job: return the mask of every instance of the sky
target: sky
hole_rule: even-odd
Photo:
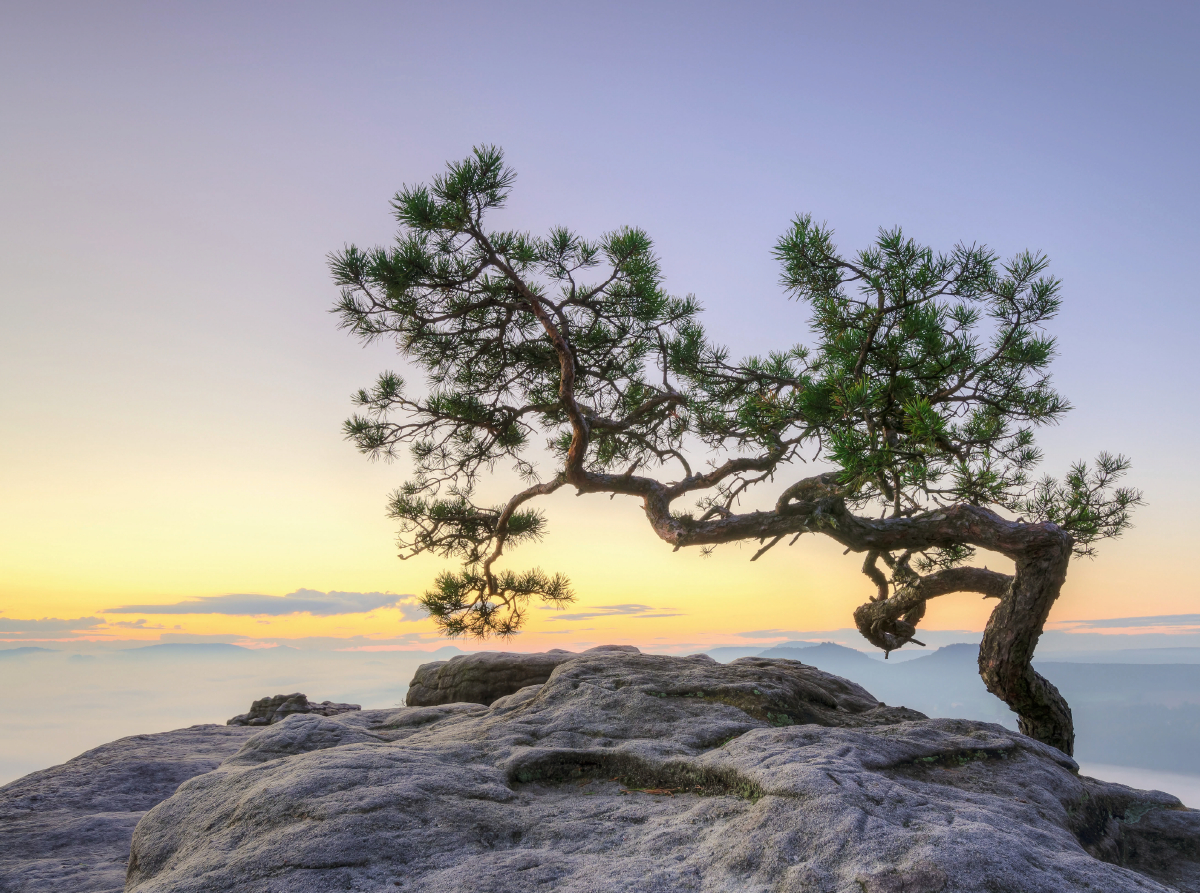
[[[519,176],[503,224],[540,233],[560,223],[591,237],[630,223],[653,236],[671,293],[698,297],[708,326],[739,355],[786,347],[809,337],[804,309],[784,296],[769,249],[798,212],[829,222],[846,251],[864,246],[882,226],[899,225],[935,249],[978,240],[1005,254],[1040,248],[1064,282],[1055,382],[1077,408],[1040,439],[1051,474],[1104,449],[1133,457],[1130,483],[1146,492],[1132,531],[1072,568],[1049,629],[1109,644],[1200,644],[1200,589],[1188,565],[1200,476],[1193,456],[1200,407],[1193,345],[1199,316],[1193,258],[1200,231],[1197,164],[1200,7],[1186,3],[352,3],[47,3],[11,5],[0,43],[0,647],[207,641],[329,649],[432,649],[446,643],[414,602],[447,564],[430,556],[399,562],[384,500],[406,476],[406,462],[371,464],[341,437],[352,392],[401,362],[385,344],[364,348],[336,328],[326,255],[348,243],[384,244],[395,235],[388,201],[400,186],[424,181],[481,143],[500,145]],[[523,650],[627,642],[663,651],[779,641],[843,630],[870,588],[852,555],[811,536],[749,564],[752,548],[723,547],[707,560],[657,541],[634,502],[559,494],[545,501],[550,536],[510,554],[510,565],[568,573],[579,600],[562,613],[533,606],[526,632],[505,647]],[[983,629],[991,604],[963,594],[933,601],[923,626],[958,639]],[[502,475],[484,491],[499,502],[513,482]]]

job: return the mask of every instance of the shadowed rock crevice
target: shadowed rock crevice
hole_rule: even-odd
[[[1098,859],[1134,870],[1184,890],[1200,890],[1200,884],[1182,868],[1188,864],[1200,867],[1200,835],[1189,818],[1195,811],[1181,808],[1176,799],[1156,792],[1143,792],[1117,785],[1102,785],[1093,782],[1095,789],[1089,788],[1070,811],[1070,828],[1086,851]]]
[[[632,790],[650,790],[666,794],[694,794],[704,796],[732,796],[754,802],[766,794],[759,783],[727,767],[709,766],[691,762],[652,763],[627,754],[598,751],[564,752],[538,754],[508,767],[509,782],[515,786],[532,784],[551,785],[576,784],[595,780],[617,782]]]
[[[961,768],[973,763],[992,760],[1008,760],[1012,752],[1008,748],[999,747],[990,749],[968,749],[945,752],[914,758],[891,768],[897,772],[906,772],[913,775],[919,774],[923,777],[930,778],[930,773],[921,771],[937,768]]]

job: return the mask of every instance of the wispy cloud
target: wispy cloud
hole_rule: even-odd
[[[151,625],[143,618],[135,621],[112,621],[107,626],[124,629],[145,630],[162,630],[167,628],[162,625]]]
[[[1171,627],[1183,629],[1200,629],[1200,614],[1177,614],[1175,615],[1160,615],[1101,619],[1097,620],[1066,621],[1065,624],[1076,630]]]
[[[678,613],[650,613],[656,610],[650,606],[639,604],[619,604],[613,605],[599,606],[589,611],[581,612],[558,613],[548,619],[553,621],[572,620],[583,620],[619,616],[627,616],[643,618],[654,618],[684,616]]]
[[[428,612],[413,596],[407,596],[405,601],[396,602],[395,606],[400,612],[404,621],[415,621],[424,619],[429,616]]]
[[[227,643],[252,648],[268,648],[272,646],[283,646],[306,651],[339,651],[402,650],[409,649],[424,650],[431,646],[452,644],[446,638],[435,633],[421,632],[413,632],[389,637],[371,637],[360,635],[338,636],[314,636],[290,638],[270,636],[248,636],[236,633],[214,634],[165,633],[157,641],[166,644],[174,643],[187,644]]]
[[[427,615],[411,595],[374,592],[325,592],[301,589],[283,596],[275,596],[256,594],[229,594],[194,598],[167,604],[144,604],[126,605],[105,610],[105,614],[146,614],[163,615],[216,614],[234,616],[285,616],[306,613],[316,616],[331,616],[364,613],[383,608],[399,608],[405,621],[421,619]]]

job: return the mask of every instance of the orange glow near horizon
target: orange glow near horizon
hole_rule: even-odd
[[[561,612],[531,603],[524,632],[507,641],[445,640],[429,619],[405,620],[394,607],[342,615],[239,616],[219,614],[106,614],[121,605],[162,604],[233,592],[281,595],[299,588],[418,594],[450,563],[429,557],[396,561],[389,522],[379,517],[379,475],[368,471],[355,491],[317,493],[308,510],[298,515],[287,501],[255,500],[241,521],[199,513],[167,536],[135,499],[101,531],[83,528],[69,536],[43,537],[35,524],[0,523],[0,535],[29,547],[0,584],[0,619],[97,618],[106,623],[68,635],[58,632],[0,636],[4,642],[121,641],[148,645],[177,635],[214,637],[249,645],[314,637],[347,640],[348,649],[431,649],[449,643],[470,650],[485,648],[525,650],[616,643],[663,648],[781,641],[798,631],[852,627],[851,613],[869,592],[854,555],[844,555],[834,541],[809,535],[790,549],[781,545],[751,564],[752,545],[722,547],[706,559],[692,549],[676,553],[651,535],[635,502],[558,495],[546,505],[551,523],[548,539],[505,556],[509,567],[538,566],[570,576],[578,599]],[[1127,543],[1117,542],[1096,562],[1076,562],[1050,627],[1068,629],[1073,621],[1131,614],[1120,587],[1138,569]],[[994,604],[966,594],[931,601],[923,629],[981,630]],[[1161,595],[1138,606],[1146,613],[1165,614],[1187,611],[1187,599]],[[209,491],[196,494],[198,506],[232,503],[236,494]],[[326,495],[343,511],[327,512],[320,496]],[[622,614],[621,605],[645,606]],[[595,615],[571,621],[574,614]]]

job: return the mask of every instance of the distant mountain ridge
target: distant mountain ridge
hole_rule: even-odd
[[[229,643],[161,643],[134,648],[124,649],[121,653],[128,655],[146,656],[159,655],[193,656],[206,655],[218,656],[247,655],[254,653],[257,649],[252,649]]]

